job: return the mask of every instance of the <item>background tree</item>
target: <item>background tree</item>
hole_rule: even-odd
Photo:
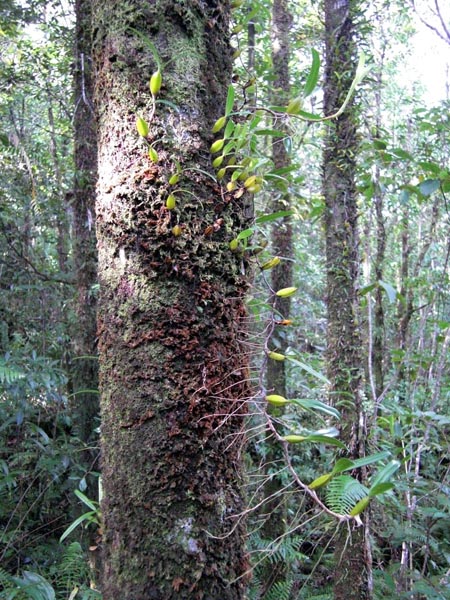
[[[273,82],[272,104],[282,106],[288,104],[290,91],[289,71],[290,49],[289,38],[293,20],[288,7],[288,2],[284,0],[274,0],[272,8],[271,35]],[[283,483],[281,476],[275,473],[279,468],[282,453],[279,443],[272,438],[272,445],[269,440],[265,458],[268,477],[264,492],[265,496],[271,499],[266,502],[263,509],[266,516],[263,533],[266,540],[274,540],[285,533],[287,521],[285,500],[282,493]],[[272,269],[270,281],[273,291],[291,286],[293,278],[293,229],[291,216],[287,216],[272,226],[271,239],[271,252],[282,259],[276,269]],[[268,359],[267,363],[266,384],[268,390],[287,397],[287,378],[285,361]],[[283,138],[278,137],[271,139],[273,168],[281,172],[290,166],[291,161]],[[291,199],[287,183],[281,182],[278,189],[274,189],[269,210],[275,213],[281,211],[289,211],[291,207]],[[282,560],[277,563],[270,562],[267,567],[265,589],[268,590],[275,582],[286,580],[287,568],[286,561]],[[287,342],[286,329],[282,326],[275,326],[266,342],[269,349],[283,351]],[[290,319],[291,298],[275,297],[273,309],[275,318],[278,322]],[[273,128],[287,135],[287,124],[285,118],[273,118]],[[275,415],[280,413],[281,408],[272,408]]]
[[[74,155],[75,169],[73,197],[73,262],[77,292],[76,307],[76,318],[73,334],[74,356],[72,364],[72,403],[75,426],[82,441],[88,444],[95,439],[94,429],[98,426],[99,405],[98,400],[98,368],[96,356],[96,299],[97,261],[95,227],[95,191],[97,160],[97,147],[93,100],[93,91],[91,45],[91,6],[89,1],[77,0],[75,7],[76,19],[76,28],[75,35],[76,45],[74,79],[75,108],[74,113]],[[91,454],[91,467],[95,460]]]
[[[359,278],[359,257],[358,215],[356,185],[356,156],[358,147],[357,130],[357,110],[352,101],[337,119],[327,123],[323,157],[323,190],[326,207],[324,216],[326,245],[327,296],[327,369],[330,382],[330,401],[341,410],[341,439],[347,444],[349,457],[355,459],[365,456],[366,435],[362,396],[362,345],[359,327],[359,303],[357,289]],[[325,29],[326,59],[324,89],[324,115],[333,115],[343,105],[356,71],[356,51],[354,21],[358,3],[352,1],[340,2],[329,0],[324,3],[325,13]],[[334,596],[336,600],[367,599],[371,597],[371,560],[369,543],[365,527],[354,527],[350,532],[344,524],[339,530],[335,550],[335,571]]]
[[[231,251],[228,244],[245,225],[245,202],[220,188],[210,169],[211,125],[222,113],[231,69],[228,5],[217,1],[199,10],[196,3],[182,5],[169,1],[153,5],[93,1],[93,48],[96,102],[98,114],[99,184],[96,210],[101,295],[99,305],[99,349],[102,414],[104,550],[103,598],[134,599],[138,597],[242,599],[247,562],[240,513],[244,506],[240,495],[242,426],[247,390],[246,359],[242,351],[245,281],[241,254]]]

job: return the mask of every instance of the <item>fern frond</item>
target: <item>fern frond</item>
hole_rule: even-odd
[[[290,597],[294,581],[291,579],[283,581],[279,581],[273,584],[265,595],[263,600],[290,600]]]
[[[58,589],[71,591],[76,587],[80,587],[89,580],[89,569],[84,552],[79,542],[75,541],[68,545],[64,551],[59,567],[56,580]]]
[[[7,598],[12,591],[16,589],[16,586],[10,574],[8,574],[5,570],[0,567],[0,599]]]
[[[325,490],[326,505],[333,511],[340,514],[349,514],[358,501],[367,496],[368,492],[368,488],[362,484],[356,479],[348,475],[340,475],[331,479]]]
[[[25,373],[24,373],[17,368],[8,366],[4,362],[0,362],[0,384],[10,384],[19,379],[25,377]]]
[[[297,537],[292,537],[287,536],[274,546],[272,551],[271,550],[273,543],[267,543],[266,551],[270,552],[268,559],[272,564],[277,564],[281,562],[284,562],[291,565],[294,561],[303,560],[307,558],[304,554],[299,551],[302,543],[301,539]]]

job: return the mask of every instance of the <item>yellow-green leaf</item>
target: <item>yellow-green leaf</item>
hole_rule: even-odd
[[[220,131],[225,125],[227,120],[227,118],[226,116],[222,116],[215,122],[212,129],[212,133],[216,133]]]
[[[286,287],[288,288],[283,288],[277,291],[276,294],[278,297],[282,297],[283,298],[288,297],[292,295],[296,292],[298,288],[296,287]]]
[[[221,139],[217,140],[212,144],[210,148],[210,152],[213,154],[220,151],[223,147],[224,145],[225,139]]]
[[[321,487],[327,483],[331,478],[333,474],[332,473],[329,473],[322,475],[314,480],[308,487],[313,490]]]
[[[360,514],[368,505],[370,501],[370,497],[366,496],[357,502],[357,503],[350,512],[350,516],[356,516]]]
[[[150,86],[150,90],[153,96],[156,96],[159,92],[161,88],[162,82],[162,75],[160,70],[158,69],[157,71],[152,74],[149,85]]]
[[[274,394],[270,394],[272,395],[267,395],[265,399],[269,403],[276,406],[282,406],[290,402],[289,401],[289,400],[284,397],[280,395]]]
[[[140,136],[145,137],[147,137],[149,132],[149,127],[147,123],[142,117],[138,116],[137,115],[136,124],[136,128]]]

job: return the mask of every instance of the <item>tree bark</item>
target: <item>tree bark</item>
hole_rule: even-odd
[[[73,342],[74,360],[72,364],[72,398],[71,407],[76,432],[82,442],[89,444],[97,437],[94,431],[98,426],[99,405],[98,398],[98,367],[96,355],[96,312],[97,296],[94,287],[97,281],[97,258],[95,228],[95,193],[97,162],[96,130],[93,103],[93,88],[91,48],[91,29],[90,25],[91,9],[90,0],[76,0],[76,62],[74,76],[75,106],[74,124],[75,136],[74,144],[75,172],[73,207],[73,256],[76,291],[76,311],[77,321],[74,328]],[[87,469],[92,468],[96,458],[90,454],[85,459]]]
[[[244,335],[245,262],[240,254],[229,250],[229,242],[247,225],[243,202],[221,188],[211,175],[211,125],[221,114],[231,70],[229,39],[229,4],[218,1],[177,3],[171,0],[143,3],[136,0],[124,4],[116,0],[93,0],[95,87],[99,140],[99,175],[97,207],[100,294],[98,326],[102,428],[104,547],[103,599],[108,600],[180,599],[237,600],[243,598],[248,563],[245,551],[243,522],[237,516],[244,508],[241,492],[242,475],[241,456],[243,418],[248,390],[247,360],[240,345]],[[162,88],[156,104],[154,116],[148,81],[156,67],[155,48],[162,63]],[[147,140],[159,154],[158,161],[152,162],[135,126],[137,112],[151,124]],[[165,201],[171,192],[176,198],[176,208],[168,211]],[[179,183],[170,186],[169,178],[178,171]]]
[[[282,105],[288,103],[290,87],[289,76],[289,33],[293,22],[286,0],[274,0],[272,11],[272,23],[271,34],[273,73],[274,77],[273,86],[274,90],[272,100],[274,104]],[[263,530],[264,537],[268,540],[276,540],[286,531],[286,504],[282,496],[283,483],[280,476],[272,473],[278,461],[284,460],[279,442],[270,437],[267,442],[266,457],[267,482],[264,487],[265,497],[271,499],[266,501],[263,507],[265,519]],[[290,217],[286,217],[272,228],[271,243],[273,255],[290,259],[293,254],[292,225]],[[285,361],[267,360],[266,386],[269,391],[287,397],[286,372]],[[271,272],[271,286],[273,290],[278,290],[292,285],[292,261],[283,259]],[[269,590],[276,582],[285,580],[288,566],[284,560],[275,563],[271,560],[264,571],[263,590]],[[272,157],[275,170],[289,166],[291,161],[283,140],[276,137],[272,143]],[[290,194],[284,186],[274,192],[270,208],[272,212],[287,210],[291,207]],[[282,352],[287,342],[285,329],[276,326],[267,343],[271,349]],[[290,314],[291,299],[276,297],[274,307],[274,315],[277,320],[288,319]],[[284,121],[273,123],[274,129],[287,130]],[[282,409],[270,407],[269,412],[275,417],[280,415]]]
[[[341,411],[341,439],[347,445],[349,458],[363,457],[365,450],[365,419],[362,404],[361,382],[362,374],[362,348],[359,327],[357,284],[359,271],[358,231],[355,175],[358,144],[357,131],[357,111],[351,102],[341,116],[327,123],[323,161],[323,188],[326,206],[325,215],[328,329],[327,348],[327,361],[331,400]],[[356,3],[350,0],[325,0],[326,66],[324,92],[324,109],[326,116],[335,113],[342,105],[355,74],[356,54],[355,31],[353,20]],[[371,598],[371,563],[370,550],[366,528],[362,526],[349,531],[346,525],[342,525],[336,540],[334,595],[335,600],[363,600]]]

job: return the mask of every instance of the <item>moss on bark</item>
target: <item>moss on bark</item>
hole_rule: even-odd
[[[331,400],[341,411],[341,439],[347,445],[349,458],[358,458],[365,455],[365,420],[362,402],[362,350],[359,326],[359,303],[357,290],[360,259],[356,186],[356,157],[358,149],[357,109],[352,101],[337,119],[327,123],[324,152],[323,187],[326,207],[325,215],[328,331],[327,336],[327,361]],[[325,0],[326,76],[324,91],[324,110],[326,115],[332,115],[342,106],[354,77],[356,62],[355,21],[358,5],[357,0]],[[350,532],[345,524],[340,526],[335,549],[334,600],[368,600],[372,597],[371,580],[371,556],[367,530],[363,526]]]
[[[242,510],[240,461],[242,417],[248,392],[246,360],[242,350],[245,282],[243,258],[229,251],[228,243],[245,225],[243,205],[230,194],[225,194],[210,175],[210,127],[220,113],[230,74],[230,50],[228,44],[228,6],[218,2],[115,2],[94,1],[94,57],[96,68],[96,100],[99,116],[99,184],[97,206],[97,225],[101,295],[99,311],[104,500],[102,505],[105,525],[103,595],[105,599],[242,599],[247,562],[243,539],[243,526],[235,517]],[[160,156],[157,163],[149,161],[146,145],[135,129],[136,112],[149,121],[153,106],[147,82],[157,66],[147,40],[155,45],[163,65],[163,84],[159,98],[171,104],[157,103],[148,138]],[[177,198],[175,210],[164,208],[168,194],[173,192]],[[176,169],[181,169],[180,181],[174,187],[167,182]],[[181,235],[173,235],[173,226],[180,226]]]

